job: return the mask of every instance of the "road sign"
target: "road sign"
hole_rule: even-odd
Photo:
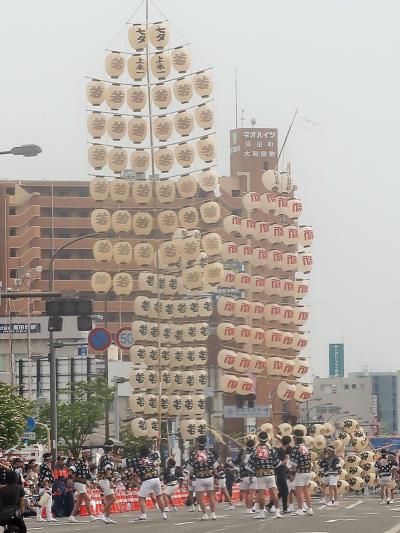
[[[28,417],[26,423],[25,431],[27,432],[31,432],[35,429],[36,425],[36,420],[32,417]]]
[[[130,327],[124,326],[126,327],[122,327],[116,332],[115,337],[115,343],[122,349],[128,349],[134,344],[134,340],[132,332]]]
[[[36,433],[34,432],[24,432],[23,436],[23,440],[27,440],[34,441],[36,440]]]
[[[84,346],[78,346],[77,349],[77,355],[79,356],[86,357],[88,354],[88,348],[85,344]]]
[[[88,336],[88,344],[90,348],[96,351],[104,351],[108,349],[112,342],[112,337],[110,332],[106,328],[98,327],[91,330]]]

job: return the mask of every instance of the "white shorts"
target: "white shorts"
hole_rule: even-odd
[[[106,479],[100,479],[99,481],[98,479],[98,484],[103,493],[104,496],[106,497],[110,495],[114,494],[114,490],[111,487],[110,480]]]
[[[256,486],[257,490],[263,490],[267,489],[276,488],[276,482],[275,475],[270,475],[266,476],[258,477],[256,479]]]
[[[242,479],[242,481],[239,486],[240,490],[246,491],[251,490],[256,490],[257,488],[257,481],[255,477],[251,478],[247,476]]]
[[[141,484],[138,494],[139,498],[140,497],[146,498],[150,493],[154,493],[155,496],[160,496],[162,492],[161,489],[161,483],[159,478],[151,478],[153,479],[144,480]]]
[[[309,486],[310,480],[310,473],[296,473],[295,475],[295,479],[294,481],[295,487],[302,487]]]
[[[164,488],[163,492],[168,496],[173,496],[173,495],[176,491],[177,490],[179,485],[177,484],[173,484],[175,485],[165,485]]]
[[[224,478],[218,480],[218,484],[220,489],[226,488],[226,479]]]
[[[78,495],[87,493],[87,485],[83,483],[79,482],[74,482],[74,488],[77,494]]]
[[[327,477],[327,485],[330,486],[337,486],[337,484],[339,476],[338,474],[329,474]]]
[[[289,494],[290,492],[295,490],[295,482],[290,480],[287,480],[287,483]]]
[[[202,492],[213,491],[215,487],[214,482],[214,477],[209,477],[207,478],[197,478],[195,481],[195,492]]]
[[[378,481],[379,485],[384,486],[388,485],[392,480],[392,476],[390,475],[388,476],[386,476],[378,477]]]

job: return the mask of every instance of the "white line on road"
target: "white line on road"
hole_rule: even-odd
[[[175,523],[174,525],[178,526],[191,524],[195,524],[195,522],[193,521],[189,521],[185,522]]]
[[[352,509],[363,503],[363,500],[359,500],[354,503],[348,506],[346,506],[346,509]]]

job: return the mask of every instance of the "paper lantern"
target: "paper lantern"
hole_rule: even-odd
[[[300,403],[302,403],[309,400],[312,395],[313,391],[312,386],[310,385],[298,383],[296,386],[296,391],[294,396],[296,401]]]
[[[112,84],[108,86],[105,92],[105,99],[107,104],[111,110],[116,110],[120,109],[123,105],[125,101],[125,92],[124,88],[120,85],[116,84]]]
[[[182,407],[181,414],[185,416],[189,416],[193,415],[193,396],[189,395],[183,395],[182,398]]]
[[[239,377],[237,386],[236,391],[237,394],[245,396],[246,395],[252,394],[254,391],[254,384],[252,379],[247,377]]]
[[[97,144],[94,144],[89,147],[88,152],[88,159],[89,163],[95,170],[99,170],[103,168],[107,163],[107,151],[105,147]]]
[[[171,63],[169,55],[163,52],[158,52],[150,57],[150,67],[153,74],[156,79],[161,80],[165,80],[168,76],[170,72],[171,68]]]
[[[139,243],[134,246],[134,260],[138,266],[152,266],[154,262],[154,249],[151,243]]]
[[[129,211],[123,210],[117,210],[112,213],[111,222],[112,228],[115,233],[123,233],[131,231],[131,217]]]
[[[211,169],[201,171],[197,176],[197,178],[199,185],[200,189],[206,192],[213,192],[217,188],[218,184],[218,177],[216,172]]]
[[[297,219],[301,215],[303,207],[302,204],[301,200],[295,199],[290,199],[288,202],[287,212],[287,216],[292,219]]]
[[[115,179],[110,182],[110,195],[111,199],[115,202],[124,202],[128,200],[129,194],[129,183],[124,180],[119,179]]]
[[[131,110],[134,112],[140,112],[145,107],[147,100],[147,96],[146,92],[143,87],[139,86],[133,86],[128,89],[126,93],[126,102]]]
[[[185,348],[183,349],[184,355],[182,366],[187,367],[193,367],[194,365],[196,356],[195,351],[193,347],[189,347],[191,348]]]
[[[121,241],[117,241],[113,247],[113,257],[115,261],[118,265],[131,263],[132,259],[132,247],[129,242]]]
[[[125,68],[125,58],[121,53],[117,52],[111,52],[106,56],[105,63],[105,68],[107,73],[112,79],[120,77],[123,73]]]
[[[215,118],[214,113],[214,106],[210,103],[205,103],[207,104],[202,104],[197,107],[194,114],[198,126],[205,130],[211,129],[214,125]]]
[[[184,111],[180,111],[174,115],[174,125],[176,132],[180,135],[184,137],[190,135],[192,131],[194,126],[194,122],[191,113]]]
[[[199,420],[196,420],[196,435],[198,436],[207,434],[207,422],[203,419]]]
[[[240,227],[239,231],[240,235],[244,238],[249,237],[255,237],[255,236],[257,232],[256,221],[250,218],[242,218]]]
[[[296,386],[286,381],[281,381],[278,386],[277,389],[277,394],[280,399],[284,401],[289,401],[289,400],[293,399],[296,392]]]
[[[200,289],[202,286],[202,269],[198,266],[194,266],[194,267],[183,269],[182,274],[182,282],[185,288],[191,290],[196,289]]]
[[[343,441],[344,448],[350,444],[351,437],[347,432],[343,431],[344,432],[339,432],[337,435],[337,439]]]
[[[312,448],[314,447],[314,439],[313,437],[309,435],[305,435],[304,437],[304,441],[307,447]],[[296,426],[292,429],[294,429],[298,426]]]
[[[143,369],[135,369],[130,371],[129,376],[129,381],[132,387],[135,388],[144,388],[145,376],[145,370]]]
[[[336,454],[341,453],[344,449],[343,441],[339,440],[333,440],[332,442],[331,440],[331,445],[333,445],[335,449],[335,452]],[[343,473],[343,470],[342,471]]]
[[[197,415],[201,415],[205,412],[206,406],[206,397],[202,394],[196,394],[194,395],[193,396],[193,414]]]
[[[120,272],[113,276],[113,291],[118,295],[128,295],[132,293],[133,287],[133,281],[132,276],[128,273],[124,272]]]
[[[188,168],[192,165],[194,158],[194,150],[192,146],[185,142],[177,145],[174,152],[175,155],[175,159],[178,164],[184,168]]]
[[[289,331],[284,331],[280,332],[282,333],[281,339],[280,346],[281,349],[288,349],[292,348],[293,342],[293,334]]]
[[[272,269],[282,268],[283,264],[283,253],[280,251],[276,249],[271,249],[273,250],[268,250],[266,260],[266,264],[269,269],[274,270]]]
[[[352,444],[355,450],[356,450],[359,452],[364,451],[368,444],[368,439],[365,437],[355,437],[357,438],[353,439]]]
[[[267,348],[279,348],[281,344],[282,338],[282,333],[280,330],[274,329],[269,329],[265,331],[265,344]]]
[[[163,173],[168,172],[172,167],[174,163],[174,154],[171,148],[163,147],[155,150],[154,157],[156,167]]]
[[[314,436],[323,434],[324,436],[325,432],[325,428],[323,424],[313,424],[310,429],[310,433],[314,435]]]
[[[264,240],[268,240],[269,232],[269,224],[265,222],[256,222],[255,231],[254,236],[256,240],[260,241]]]
[[[223,261],[227,261],[236,260],[238,259],[238,246],[236,243],[232,242],[225,242],[222,244],[221,251],[221,256]]]
[[[286,423],[281,423],[278,427],[279,431],[282,436],[288,436],[292,434],[292,427],[290,424]]]
[[[185,419],[180,422],[180,430],[181,438],[186,441],[189,440],[193,440],[196,438],[197,434],[197,429],[196,420],[194,419]],[[183,412],[186,409],[182,409]]]
[[[299,358],[297,358],[293,361],[294,365],[293,376],[299,378],[303,377],[308,371],[309,369],[309,362],[305,359]]]
[[[254,320],[262,320],[264,316],[265,305],[263,303],[259,302],[251,302],[250,305],[250,317]]]
[[[367,463],[373,463],[376,459],[375,453],[372,451],[363,451],[360,455],[361,464],[363,465]]]
[[[200,97],[204,98],[208,98],[213,90],[213,82],[212,77],[209,70],[208,72],[203,71],[196,74],[193,78],[193,86],[195,91]]]
[[[308,226],[300,226],[298,229],[298,242],[304,247],[308,247],[312,245],[314,238],[314,231],[312,227]]]
[[[171,360],[170,364],[171,368],[181,367],[183,363],[184,357],[184,353],[183,349],[179,348],[171,350]]]
[[[360,465],[361,461],[361,458],[357,455],[353,453],[354,454],[349,454],[346,458],[346,464],[348,467],[351,466],[356,466]]]
[[[91,80],[87,86],[87,96],[88,100],[93,106],[97,106],[101,104],[105,100],[106,88],[106,84],[99,80]]]
[[[294,308],[288,305],[282,305],[284,306],[280,306],[280,311],[279,318],[278,320],[283,324],[288,324],[293,322],[294,316]]]
[[[284,196],[276,196],[276,204],[275,215],[278,216],[287,216],[288,210],[288,206],[289,198]]]
[[[252,258],[253,254],[253,250],[252,246],[245,244],[243,244],[238,246],[238,257],[241,262],[244,262],[251,263]]]
[[[178,226],[178,220],[177,216],[175,212],[171,210],[167,210],[159,213],[157,217],[157,223],[159,228],[162,233],[167,234],[171,234],[175,231]]]
[[[217,358],[217,363],[220,368],[227,370],[233,369],[235,363],[236,357],[236,353],[231,350],[223,349],[219,351]]]
[[[211,298],[202,298],[196,302],[196,300],[192,300],[191,306],[195,306],[196,305],[198,309],[198,316],[202,317],[203,318],[207,318],[211,316],[213,312],[213,303]]]
[[[151,91],[151,97],[154,105],[160,109],[166,109],[170,104],[172,100],[172,94],[171,89],[169,85],[164,83],[158,83],[160,84],[153,85]]]
[[[281,268],[286,272],[288,272],[292,271],[292,272],[296,271],[297,267],[297,253],[293,252],[283,252],[282,256],[283,258],[283,263]]]
[[[170,54],[171,63],[173,68],[179,73],[185,73],[189,70],[190,66],[190,51],[188,46],[184,46],[182,47],[178,47],[172,50]]]
[[[281,307],[279,304],[273,303],[269,303],[271,304],[266,304],[264,310],[264,316],[265,320],[270,321],[280,321],[281,313]]]
[[[306,348],[308,344],[308,336],[303,332],[294,332],[293,335],[293,342],[292,346],[293,350],[298,351],[300,351]]]
[[[282,280],[276,277],[269,277],[265,279],[265,293],[269,296],[274,296],[279,295],[281,294],[282,284]]]
[[[260,426],[260,431],[264,431],[268,433],[269,434],[273,434],[274,430],[273,425],[270,423],[265,423]]]
[[[236,372],[243,373],[249,373],[252,357],[252,356],[246,353],[238,352],[237,351],[234,363],[233,368]]]
[[[160,412],[163,416],[164,415],[168,414],[169,402],[169,398],[167,395],[163,394],[160,397]]]
[[[284,234],[282,225],[273,223],[275,224],[270,224],[268,227],[268,231],[266,235],[266,239],[272,244],[277,244],[282,243]]]
[[[94,112],[87,116],[87,128],[90,135],[95,139],[99,139],[105,134],[107,121],[105,117],[102,113],[98,112]]]
[[[150,25],[148,30],[148,34],[151,44],[157,49],[163,49],[168,45],[169,41],[169,32],[168,21],[159,21],[161,22],[156,22]]]
[[[298,269],[300,272],[307,273],[311,272],[313,264],[313,260],[311,254],[307,252],[300,252],[298,255]]]
[[[193,93],[193,89],[192,84],[189,78],[182,78],[175,81],[173,85],[173,92],[176,99],[179,103],[184,104],[188,103],[192,99]]]
[[[144,418],[136,418],[131,421],[131,429],[133,434],[135,438],[146,437],[147,435],[148,429],[146,421]]]
[[[251,278],[251,292],[254,293],[261,293],[265,291],[265,278],[262,276],[256,275],[252,275]]]
[[[293,360],[285,359],[283,361],[282,375],[285,377],[289,377],[293,375],[294,365],[294,364]]]
[[[216,146],[214,138],[209,136],[205,136],[198,140],[196,144],[197,154],[204,162],[209,163],[213,162],[216,156]]]
[[[147,32],[146,25],[142,24],[135,24],[129,25],[128,32],[128,40],[130,45],[133,49],[137,51],[141,51],[145,49],[147,42],[148,37]]]
[[[362,464],[362,469],[363,471],[362,476],[363,478],[366,473],[371,473],[375,471],[375,463],[371,462],[368,463],[366,462]]]
[[[275,211],[277,207],[276,196],[272,193],[268,192],[261,195],[260,198],[261,201],[260,208],[264,213],[269,214],[273,214]]]
[[[325,448],[326,446],[326,440],[324,436],[320,434],[321,435],[316,435],[314,438],[314,448],[318,450],[321,450]]]
[[[295,284],[293,280],[286,278],[285,279],[281,279],[281,288],[280,295],[283,297],[293,297],[295,289]]]
[[[130,163],[133,171],[137,173],[143,173],[147,170],[149,166],[150,158],[148,152],[144,150],[136,150],[131,152],[130,157]],[[138,185],[142,182],[136,182]],[[135,184],[134,182],[133,186],[134,188]],[[134,197],[135,199],[135,194]]]
[[[235,305],[234,312],[234,316],[238,318],[246,318],[249,316],[251,307],[249,301],[242,299],[238,299],[240,300],[236,300]]]
[[[209,323],[207,322],[199,322],[198,324],[197,322],[196,340],[199,342],[204,343],[202,342],[207,342],[209,334]]]
[[[342,495],[347,493],[350,489],[350,486],[348,482],[344,480],[338,480],[337,486],[338,490],[338,493]]]
[[[251,334],[251,327],[246,325],[239,325],[235,327],[234,339],[236,343],[241,344],[245,344],[249,342]]]
[[[146,420],[148,430],[147,432],[147,436],[148,438],[152,438],[159,437],[160,428],[159,426],[159,422],[158,418],[150,418]]]
[[[207,363],[208,359],[208,351],[206,346],[198,346],[194,348],[195,356],[195,365],[198,366],[203,366]]]
[[[282,242],[287,246],[289,246],[296,245],[298,241],[298,228],[292,225],[288,225],[283,227],[283,231]]]
[[[130,56],[126,64],[129,75],[134,81],[141,81],[145,78],[147,73],[147,69],[146,56],[138,54],[133,54],[135,55]]]
[[[226,232],[230,234],[240,234],[241,223],[241,219],[239,216],[235,215],[227,215],[223,220],[223,227]]]
[[[265,337],[265,333],[263,329],[258,327],[251,327],[250,336],[250,343],[254,345],[259,345],[264,343]]]
[[[111,228],[111,216],[109,211],[105,209],[94,209],[91,214],[91,226],[95,232],[108,232]]]
[[[176,184],[179,195],[183,198],[195,198],[197,191],[197,181],[192,175],[187,174],[182,176],[177,180]]]
[[[112,243],[107,240],[97,240],[93,246],[93,251],[94,259],[98,262],[108,262],[112,260]]]
[[[266,265],[267,257],[267,251],[263,248],[255,248],[254,247],[253,252],[251,259],[251,265],[257,268],[257,267],[261,267]]]
[[[297,425],[293,426],[293,433],[295,430],[299,430],[302,431],[305,436],[307,432],[307,429],[305,425],[299,424],[295,424]],[[308,446],[310,446],[310,444],[307,444],[307,441],[306,444]]]
[[[279,177],[277,171],[273,170],[266,170],[262,175],[262,182],[267,191],[274,192],[279,192]]]
[[[235,328],[234,324],[227,322],[220,322],[217,326],[217,336],[220,340],[225,341],[232,340],[235,334]]]
[[[132,363],[136,365],[140,365],[145,363],[146,351],[144,346],[139,344],[136,344],[130,347],[130,358]]]
[[[365,484],[364,480],[360,477],[349,477],[347,481],[351,489],[351,490],[358,491],[362,490],[365,486]]]
[[[149,333],[148,335],[149,327],[149,323],[145,321],[139,320],[141,321],[135,320],[132,324],[132,333],[135,340],[140,341],[145,341],[150,340]],[[146,353],[144,353],[144,358],[146,355]]]
[[[283,359],[279,357],[269,357],[267,360],[267,372],[269,376],[279,376],[283,375]]]
[[[303,326],[307,321],[309,317],[309,313],[308,309],[302,306],[298,306],[294,308],[294,316],[293,320],[294,324],[298,325],[299,326]]]
[[[112,284],[112,279],[110,274],[106,272],[99,271],[92,274],[91,281],[91,286],[93,291],[97,293],[106,293],[111,290]]]
[[[194,390],[195,388],[195,379],[194,372],[188,371],[184,371],[183,374],[183,384],[182,386],[183,390]]]
[[[93,177],[90,182],[90,196],[96,201],[103,201],[107,199],[109,194],[109,182],[106,178],[102,177]]]
[[[169,403],[168,414],[171,416],[178,416],[181,414],[182,408],[182,400],[180,396],[178,395],[171,395],[169,398]]]
[[[140,236],[146,236],[150,235],[153,229],[153,220],[152,216],[148,212],[142,211],[138,211],[133,215],[132,220],[132,227],[134,234]]]
[[[221,283],[223,287],[236,287],[236,273],[230,270],[224,270],[224,277]]]
[[[206,388],[208,384],[208,374],[206,370],[196,370],[193,372],[194,378],[194,384],[193,388],[197,390],[202,390]]]
[[[143,412],[144,404],[144,394],[140,393],[136,394],[132,394],[130,395],[128,400],[131,411],[135,414]]]
[[[209,224],[214,224],[218,222],[220,218],[220,207],[218,203],[214,201],[209,201],[211,202],[206,202],[200,205],[200,216],[204,223]]]
[[[267,366],[267,362],[265,358],[262,356],[254,355],[251,357],[250,372],[254,374],[259,374],[263,373]]]
[[[137,296],[135,299],[133,309],[135,315],[142,316],[150,316],[149,313],[151,302],[153,300],[155,300],[144,296]]]
[[[146,138],[147,134],[147,122],[144,118],[140,117],[132,117],[128,122],[127,127],[127,131],[129,139],[134,143],[141,143]]]
[[[158,370],[151,370],[147,369],[144,373],[145,373],[145,378],[144,385],[146,389],[153,389],[158,386],[159,380]]]
[[[147,415],[154,414],[158,412],[158,398],[156,395],[152,394],[145,394],[144,397],[144,406],[143,411],[145,415]]]
[[[294,285],[294,297],[297,299],[301,299],[307,296],[309,289],[309,285],[307,281],[305,280],[295,280]]]
[[[369,487],[373,488],[375,487],[377,483],[376,474],[372,472],[364,476],[364,481],[368,486]],[[392,484],[391,486],[392,482],[389,483],[389,488],[393,489],[397,487],[394,486],[393,488]]]
[[[127,151],[123,149],[119,148],[111,148],[108,153],[107,161],[108,165],[113,172],[117,174],[122,173],[125,169],[127,165],[128,157]]]
[[[181,256],[183,261],[186,262],[194,261],[198,259],[200,254],[200,242],[196,238],[191,237],[181,240]]]

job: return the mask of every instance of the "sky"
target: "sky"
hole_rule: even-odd
[[[278,127],[282,139],[296,108],[318,127],[300,117],[293,129],[285,151],[285,161],[290,161],[299,196],[305,204],[301,222],[314,226],[316,234],[310,296],[307,302],[311,312],[308,356],[312,357],[312,375],[327,375],[329,342],[345,342],[345,370],[394,371],[400,367],[397,357],[400,348],[394,333],[400,330],[399,239],[398,206],[400,199],[400,185],[397,167],[400,81],[398,65],[400,4],[395,0],[384,0],[378,4],[370,0],[248,0],[157,0],[157,5],[192,44],[205,66],[214,66],[220,174],[229,174],[229,130],[235,127],[234,70],[238,72],[239,110],[244,109],[245,125],[254,117],[259,127]],[[135,0],[69,0],[21,0],[4,4],[0,24],[0,63],[2,67],[0,150],[24,143],[37,143],[44,149],[37,158],[1,157],[0,178],[85,179],[87,173],[85,107],[86,75],[91,74],[103,52],[140,3]]]

